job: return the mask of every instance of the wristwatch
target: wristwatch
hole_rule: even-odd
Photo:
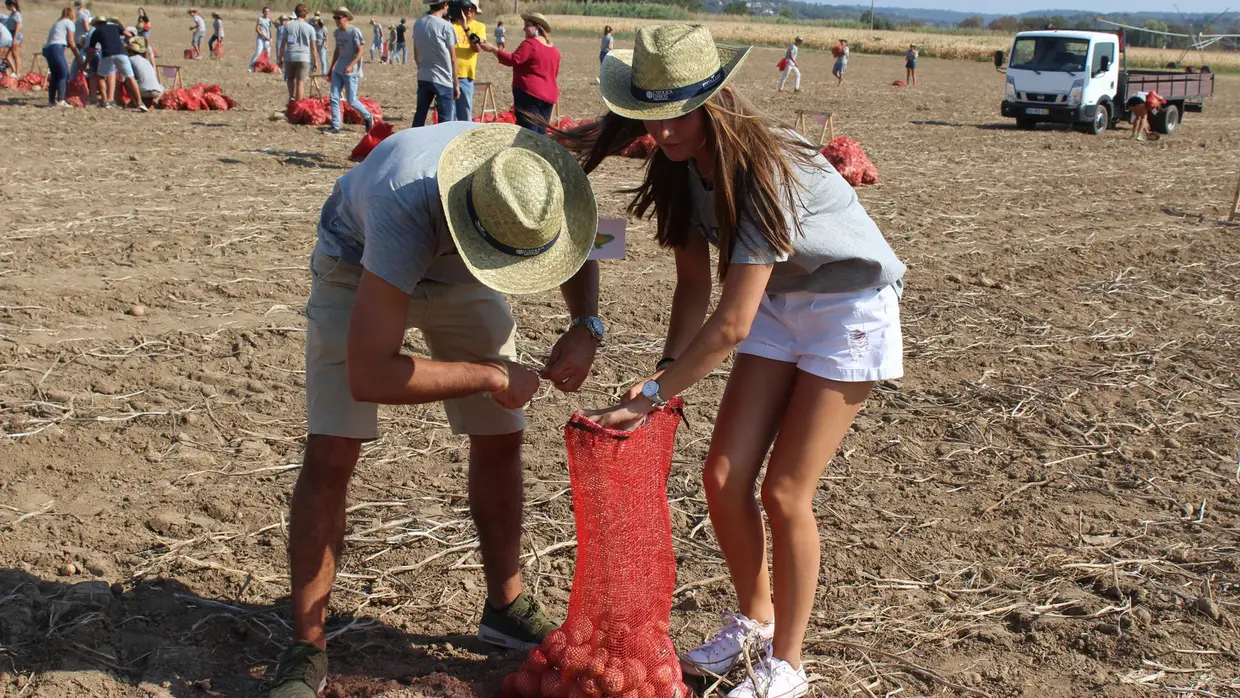
[[[660,386],[657,380],[651,379],[644,383],[641,390],[641,394],[652,402],[654,406],[658,407],[667,404],[667,400],[660,395]]]
[[[606,330],[605,326],[599,317],[595,316],[587,316],[573,319],[570,328],[580,326],[585,327],[596,340],[600,342],[603,340]]]

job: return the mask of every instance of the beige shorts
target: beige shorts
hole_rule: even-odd
[[[307,304],[306,377],[308,432],[312,434],[371,440],[378,438],[378,404],[353,401],[346,371],[347,337],[351,315],[362,268],[316,252],[311,259],[312,281],[310,297]],[[515,323],[505,296],[482,285],[462,285],[423,281],[413,290],[405,326],[420,330],[434,360],[448,361],[515,360]],[[524,411],[501,408],[489,395],[483,394],[443,401],[453,434],[498,435],[519,432],[525,428]]]
[[[307,61],[286,61],[285,66],[285,77],[286,81],[296,80],[297,81],[304,81],[309,78],[311,69],[311,63]]]

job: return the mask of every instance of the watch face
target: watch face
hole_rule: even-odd
[[[604,325],[600,319],[596,317],[592,317],[587,320],[586,324],[591,333],[598,337],[602,337],[605,331]]]
[[[656,380],[648,380],[643,386],[641,391],[643,396],[654,401],[657,398],[660,387]]]

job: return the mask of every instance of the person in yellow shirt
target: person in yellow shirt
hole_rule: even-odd
[[[473,117],[474,84],[476,76],[479,51],[478,45],[487,39],[486,26],[474,18],[481,12],[474,0],[450,0],[449,13],[457,36],[456,57],[458,75],[459,93],[455,107],[456,121],[471,121]]]

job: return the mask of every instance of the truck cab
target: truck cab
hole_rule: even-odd
[[[1101,32],[1045,30],[1019,33],[1015,38],[1006,67],[1006,93],[1001,109],[1003,116],[1015,119],[1020,128],[1033,128],[1040,122],[1062,123],[1082,126],[1095,133],[1102,133],[1119,114],[1115,104],[1121,76],[1119,35]]]

